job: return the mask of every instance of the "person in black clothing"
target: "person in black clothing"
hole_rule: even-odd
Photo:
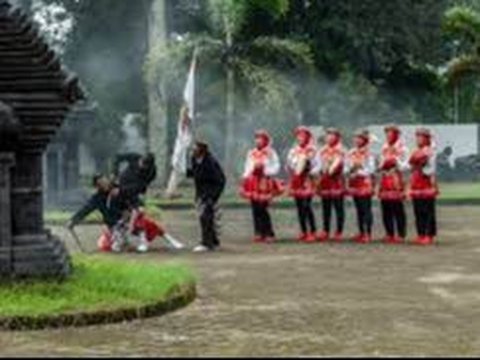
[[[118,177],[118,183],[120,195],[128,206],[131,213],[129,225],[129,232],[140,238],[140,243],[136,249],[140,252],[148,252],[149,244],[147,233],[145,226],[148,226],[147,222],[151,224],[150,226],[159,228],[158,234],[165,239],[172,248],[179,250],[183,249],[184,245],[167,232],[152,219],[147,218],[142,208],[144,204],[142,197],[147,192],[149,185],[153,182],[156,177],[157,172],[156,168],[154,155],[150,153],[139,158],[138,162],[131,163]]]
[[[128,200],[132,202],[132,206],[140,206],[142,203],[140,196],[145,195],[150,185],[155,179],[157,175],[157,171],[155,163],[155,159],[153,154],[150,153],[145,156],[143,156],[135,163],[130,164],[118,177],[118,184],[122,192],[122,194],[128,198]]]
[[[226,177],[219,163],[210,152],[207,144],[202,142],[197,142],[194,149],[190,167],[187,171],[187,177],[194,179],[196,192],[195,196],[202,230],[202,243],[193,250],[196,252],[212,251],[219,247],[220,243],[217,230],[216,218],[218,209],[217,204],[224,190],[226,183]]]
[[[88,215],[95,211],[99,211],[102,215],[103,221],[112,236],[113,242],[119,243],[123,233],[123,229],[126,225],[128,214],[129,205],[125,198],[121,196],[120,189],[113,184],[105,175],[94,175],[92,183],[96,190],[87,202],[71,219],[66,226],[70,229],[72,229],[85,219]]]

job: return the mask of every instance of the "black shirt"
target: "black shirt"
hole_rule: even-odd
[[[216,159],[208,152],[203,158],[199,160],[194,157],[191,160],[191,166],[187,172],[187,176],[194,179],[196,191],[196,200],[212,200],[217,203],[224,190],[226,183],[226,178],[222,168]]]

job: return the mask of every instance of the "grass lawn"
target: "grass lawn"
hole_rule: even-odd
[[[445,183],[440,185],[441,195],[441,199],[454,200],[458,199],[463,200],[474,199],[472,200],[480,199],[480,183]]]
[[[121,260],[99,255],[92,257],[78,257],[74,258],[75,271],[72,277],[63,283],[53,282],[25,282],[17,284],[8,284],[0,285],[0,317],[11,317],[26,316],[30,317],[50,315],[61,315],[80,312],[84,313],[100,311],[108,311],[154,304],[168,297],[176,287],[190,283],[194,281],[194,277],[189,268],[181,265],[160,265]]]

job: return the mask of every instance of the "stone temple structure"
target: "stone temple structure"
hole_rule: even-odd
[[[42,155],[47,145],[56,134],[70,108],[84,97],[77,79],[63,69],[60,62],[54,53],[42,39],[30,19],[6,0],[0,0],[0,279],[31,277],[65,277],[70,273],[71,267],[69,254],[61,241],[55,238],[44,228],[43,215],[42,176]]]

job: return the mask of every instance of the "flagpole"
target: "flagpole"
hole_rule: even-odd
[[[185,176],[188,165],[188,152],[192,144],[195,140],[195,93],[195,78],[197,58],[197,48],[195,48],[183,96],[184,102],[181,109],[177,127],[177,137],[174,150],[172,157],[172,170],[166,191],[165,196],[171,199],[177,197],[182,196],[177,193],[178,186]]]

